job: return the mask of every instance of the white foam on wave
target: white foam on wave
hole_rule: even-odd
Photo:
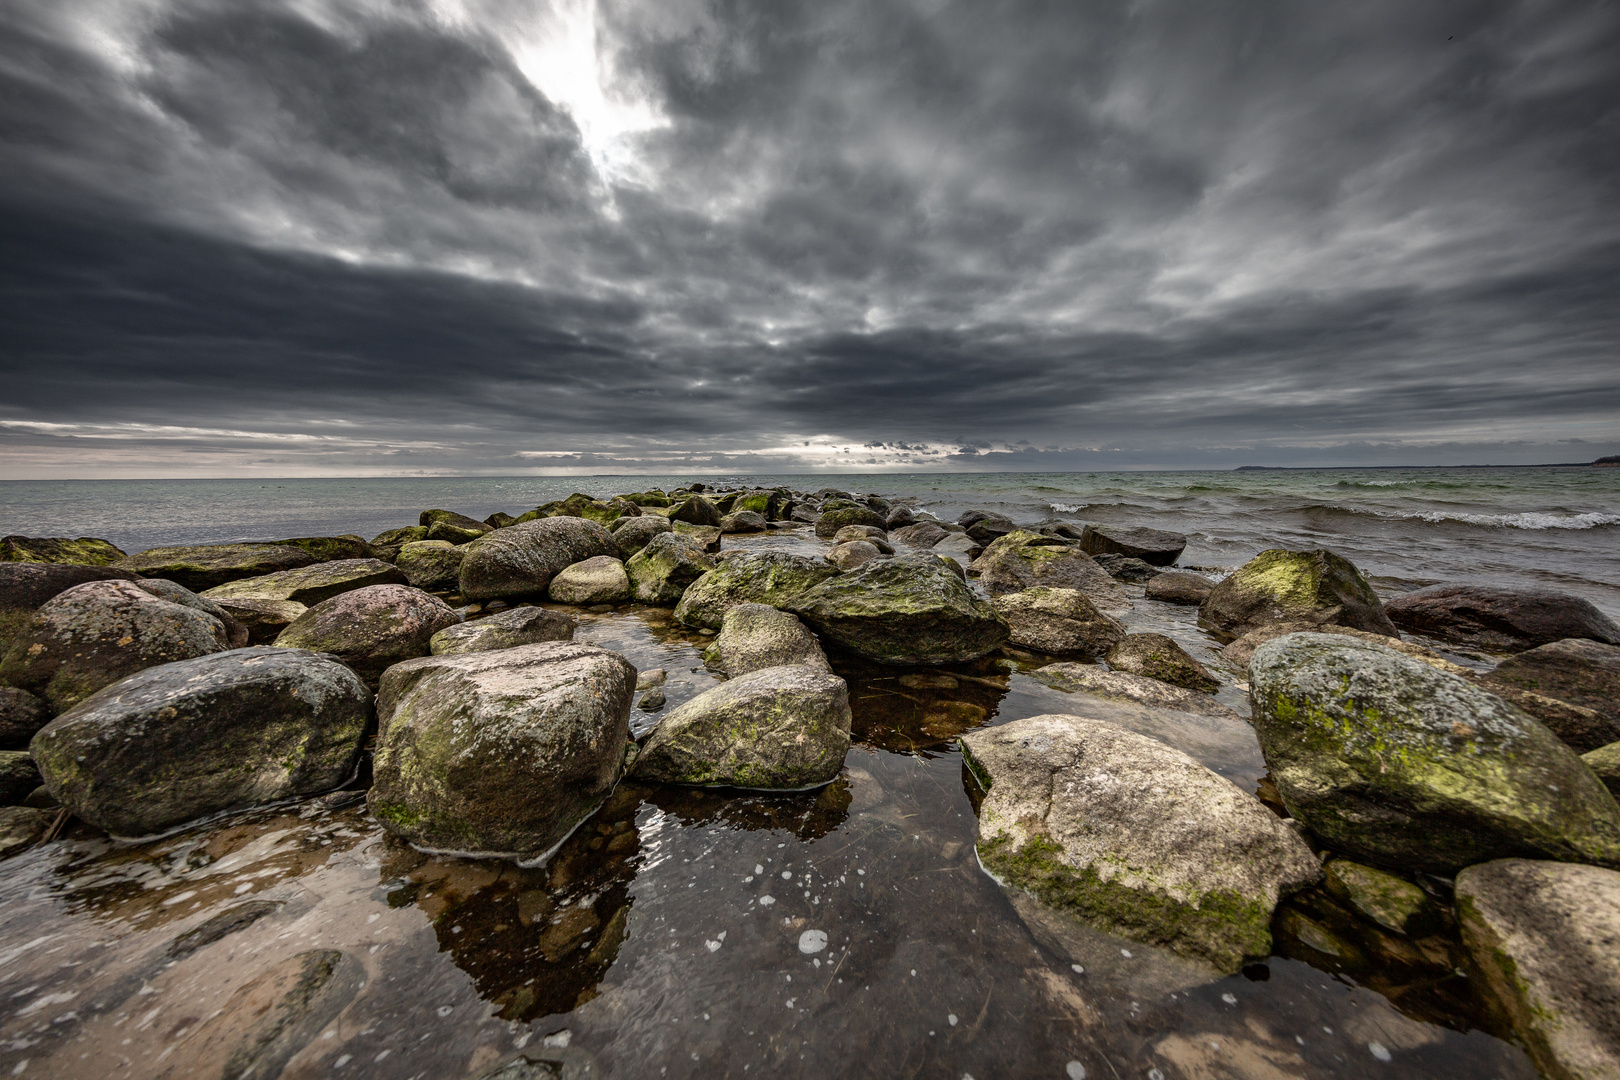
[[[1361,507],[1341,507],[1348,512],[1405,520],[1419,520],[1436,523],[1454,522],[1485,527],[1542,530],[1560,529],[1583,530],[1620,524],[1620,514],[1593,512],[1578,514],[1559,514],[1535,511],[1504,514],[1490,514],[1444,511],[1403,512]]]
[[[1054,502],[1050,504],[1053,512],[1062,513],[1078,513],[1085,509],[1088,504],[1067,504]]]

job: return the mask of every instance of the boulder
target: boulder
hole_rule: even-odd
[[[317,561],[376,559],[376,554],[371,545],[360,536],[351,533],[336,536],[294,538],[271,541],[275,545],[296,547],[304,551]]]
[[[949,535],[929,548],[936,554],[954,559],[972,560],[978,558],[984,550],[978,543],[964,533],[955,533]]]
[[[937,523],[929,521],[922,521],[914,524],[894,528],[889,534],[892,540],[910,547],[931,548],[951,534]]]
[[[1225,718],[1236,718],[1238,714],[1205,693],[1173,685],[1159,680],[1117,671],[1111,671],[1097,665],[1066,662],[1045,665],[1030,674],[1039,681],[1056,689],[1074,693],[1081,693],[1153,707]]]
[[[1417,936],[1435,929],[1435,910],[1426,893],[1415,884],[1381,870],[1345,859],[1333,859],[1325,865],[1325,887],[1328,893],[1371,921],[1396,934]]]
[[[485,524],[494,529],[503,528],[518,523],[518,519],[514,516],[501,511],[497,511],[483,519]]]
[[[1114,670],[1161,681],[1192,690],[1213,693],[1219,689],[1220,683],[1203,666],[1172,639],[1157,633],[1133,633],[1120,638],[1107,652],[1107,661]]]
[[[462,533],[470,533],[475,537],[492,531],[491,527],[486,523],[458,513],[440,509],[423,511],[420,515],[418,524],[428,530],[427,539],[437,538],[432,535],[433,526],[440,524],[451,527]]]
[[[1442,583],[1396,596],[1385,606],[1391,620],[1401,628],[1437,639],[1493,651],[1512,652],[1527,650],[1568,638],[1583,638],[1620,646],[1620,627],[1587,600],[1557,590],[1460,583]]]
[[[1114,554],[1105,554],[1093,556],[1093,561],[1115,580],[1138,584],[1145,583],[1158,574],[1157,568],[1140,559]]]
[[[430,638],[438,631],[461,622],[461,615],[433,595],[408,586],[392,584],[371,586],[339,594],[312,607],[279,634],[274,643],[278,647],[330,653],[347,664],[369,684],[375,686],[385,668],[402,661],[428,655]]]
[[[885,529],[886,519],[882,514],[861,505],[848,505],[841,508],[823,511],[815,520],[815,533],[819,538],[830,539],[843,528],[852,525],[870,526],[880,530]]]
[[[429,648],[432,655],[500,650],[538,643],[571,641],[577,627],[576,618],[565,613],[535,606],[523,605],[479,619],[462,622],[439,631],[430,638]]]
[[[48,699],[54,711],[65,710],[106,686],[145,668],[226,650],[231,643],[223,621],[197,608],[161,598],[129,581],[93,581],[65,591],[41,606],[23,629],[0,664],[0,680]]]
[[[1008,626],[987,602],[979,598],[934,555],[924,553],[875,560],[810,588],[784,605],[826,638],[881,664],[942,664],[974,659],[998,648],[1009,636]]]
[[[1560,1080],[1612,1080],[1620,1075],[1620,872],[1560,862],[1506,859],[1469,867],[1457,876],[1454,901],[1463,941],[1488,994],[1506,1016],[1542,1075]]]
[[[20,804],[41,784],[41,776],[33,758],[26,750],[18,751],[0,751],[0,806],[10,806]]]
[[[805,524],[812,524],[818,520],[820,514],[818,510],[807,504],[800,503],[793,506],[786,520],[793,522]]]
[[[174,581],[195,592],[201,592],[234,580],[250,578],[311,565],[317,560],[301,549],[293,546],[258,543],[230,543],[226,544],[169,546],[150,549],[124,558],[111,565],[147,577],[159,577]]]
[[[455,546],[465,545],[493,531],[479,523],[481,528],[477,530],[465,527],[453,522],[443,521],[435,521],[427,529],[426,540],[445,542]]]
[[[717,527],[721,525],[721,515],[714,505],[702,496],[692,495],[683,499],[671,508],[667,516],[670,521],[679,521],[698,526]]]
[[[1288,811],[1331,847],[1377,866],[1447,875],[1473,863],[1515,855],[1620,865],[1620,806],[1580,759],[1539,722],[1468,681],[1383,646],[1337,635],[1297,633],[1267,642],[1256,651],[1249,667],[1255,729],[1280,796]]]
[[[246,645],[269,645],[289,625],[303,615],[308,609],[307,605],[295,601],[222,598],[215,602],[222,610],[246,629]]]
[[[1228,644],[1221,650],[1223,659],[1239,668],[1246,668],[1256,649],[1265,642],[1296,632],[1316,632],[1350,637],[1378,644],[1419,660],[1440,670],[1469,677],[1475,675],[1471,670],[1448,660],[1426,647],[1383,635],[1332,624],[1316,625],[1302,620],[1268,624],[1249,631]]]
[[[630,598],[630,581],[623,561],[614,556],[602,555],[575,563],[565,568],[552,578],[548,588],[549,597],[556,602],[583,605],[624,602]]]
[[[764,604],[743,602],[727,609],[719,635],[704,653],[705,662],[734,678],[761,669],[800,665],[830,671],[830,666],[817,640],[794,615]]]
[[[1087,524],[1083,530],[1079,541],[1081,548],[1091,555],[1114,554],[1141,560],[1155,566],[1168,566],[1174,563],[1186,546],[1188,538],[1183,534],[1150,528],[1105,524]]]
[[[1400,637],[1368,582],[1351,562],[1326,549],[1299,551],[1272,549],[1262,552],[1216,586],[1200,607],[1200,624],[1233,638],[1260,626],[1288,621],[1314,624],[1335,624],[1393,637]]]
[[[1025,530],[1014,530],[995,540],[968,567],[968,573],[978,575],[981,584],[992,595],[1039,587],[1074,589],[1085,593],[1099,609],[1111,615],[1125,613],[1131,606],[1123,588],[1081,550],[1060,540]],[[940,552],[949,541],[943,541],[933,549]]]
[[[879,548],[870,542],[862,540],[837,544],[826,551],[824,557],[825,561],[843,571],[851,570],[875,559],[884,557]]]
[[[167,579],[144,578],[133,582],[142,590],[161,599],[200,611],[219,620],[225,628],[229,648],[238,648],[247,644],[248,629],[213,600],[201,596]]]
[[[48,722],[51,716],[50,706],[43,699],[20,688],[0,686],[0,750],[20,750],[25,748],[34,734]]]
[[[1005,515],[982,511],[969,511],[960,516],[957,523],[963,527],[967,536],[981,546],[988,546],[998,539],[1019,530],[1019,526]]]
[[[634,767],[637,779],[688,785],[714,785],[773,790],[796,790],[824,785],[837,777],[849,747],[852,719],[846,683],[823,668],[802,665],[761,669],[732,679],[683,704],[665,717],[645,743]]]
[[[346,591],[381,584],[406,584],[407,574],[394,564],[370,558],[322,562],[306,567],[228,582],[208,590],[201,595],[210,600],[242,599],[291,601],[310,606]]]
[[[1620,741],[1582,754],[1582,760],[1619,800],[1620,798]]]
[[[370,712],[370,693],[352,671],[332,658],[301,650],[249,647],[147,668],[100,691],[56,718],[32,739],[31,750],[50,793],[76,816],[119,837],[144,837],[218,811],[330,790],[352,777]]]
[[[730,513],[722,518],[719,525],[722,533],[757,533],[767,531],[769,522],[763,515],[752,511],[743,510]]]
[[[634,599],[644,603],[672,606],[678,604],[687,587],[716,566],[713,559],[697,544],[672,533],[660,533],[625,564]]]
[[[405,544],[399,549],[395,562],[405,581],[377,582],[371,583],[404,583],[426,591],[452,591],[459,588],[461,566],[465,559],[467,548],[442,540],[425,540]]]
[[[647,514],[634,517],[618,518],[610,527],[611,534],[616,546],[619,558],[624,562],[641,550],[657,533],[674,531],[667,518],[656,514]]]
[[[723,534],[718,526],[699,526],[680,521],[671,521],[672,530],[685,541],[696,545],[707,554],[717,554],[721,551]]]
[[[1199,605],[1206,599],[1215,586],[1214,582],[1198,574],[1177,571],[1157,574],[1146,581],[1145,595],[1149,599],[1171,603],[1189,605]]]
[[[885,515],[885,530],[893,530],[910,526],[916,523],[917,519],[914,511],[910,506],[901,505],[892,507],[890,511]]]
[[[394,559],[404,544],[427,540],[428,529],[420,526],[409,526],[384,531],[371,539],[370,544],[373,555],[386,561]]]
[[[0,858],[7,858],[20,853],[43,839],[56,813],[22,806],[0,807]]]
[[[137,580],[137,575],[130,571],[104,567],[16,562],[0,562],[0,656],[4,655],[16,633],[26,624],[36,609],[63,591],[90,581],[105,580]]]
[[[979,810],[978,852],[981,865],[1006,887],[1031,893],[1046,906],[1109,933],[1165,948],[1231,975],[1249,959],[1271,954],[1270,918],[1278,900],[1317,881],[1322,874],[1316,858],[1298,835],[1260,802],[1183,753],[1153,739],[1099,720],[1077,716],[1043,715],[969,733],[960,740],[965,762],[986,793]]]
[[[0,562],[22,562],[93,566],[104,566],[126,557],[125,553],[106,540],[86,537],[74,538],[33,538],[15,535],[0,538]]]
[[[1620,740],[1620,647],[1582,638],[1566,638],[1509,657],[1482,678],[1483,685],[1499,693],[1543,721],[1567,743],[1582,753]],[[1581,711],[1545,707],[1541,703],[1549,699],[1579,707]],[[1513,697],[1512,691],[1528,692]]]
[[[541,519],[497,530],[471,543],[461,567],[460,592],[468,600],[543,596],[553,576],[569,565],[600,555],[618,555],[618,549],[612,536],[600,524],[575,517],[562,516]]]
[[[653,489],[646,492],[634,493],[620,496],[626,500],[636,504],[640,507],[651,507],[662,508],[672,506],[672,500],[662,491]]]
[[[990,603],[1011,629],[1009,640],[1014,645],[1054,655],[1078,654],[1093,657],[1104,655],[1127,632],[1122,624],[1099,610],[1084,593],[1071,589],[1038,587],[994,596]]]
[[[783,608],[808,589],[838,574],[838,570],[820,559],[774,551],[732,553],[687,588],[674,612],[675,619],[686,626],[719,630],[728,609],[739,603],[757,603]]]
[[[369,800],[371,811],[386,828],[424,851],[509,856],[541,862],[608,797],[620,777],[629,737],[629,715],[637,672],[621,655],[590,646],[552,641],[504,649],[428,657],[399,664],[386,672],[378,698],[379,733]]]
[[[866,525],[852,525],[841,528],[832,538],[834,544],[862,541],[870,542],[886,555],[893,555],[894,551],[888,540],[888,534],[882,529]]]

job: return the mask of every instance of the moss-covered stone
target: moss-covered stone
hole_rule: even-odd
[[[969,576],[976,576],[987,592],[997,595],[1038,587],[1067,588],[1085,593],[1095,606],[1104,613],[1117,616],[1129,610],[1131,606],[1123,588],[1086,553],[1066,541],[1028,530],[1015,529],[994,539],[968,567]],[[933,549],[940,550],[949,542],[944,540]]]
[[[794,615],[764,604],[742,603],[727,609],[719,635],[704,653],[705,662],[733,678],[767,668],[802,665],[825,671],[831,670],[827,660],[815,638]]]
[[[402,661],[429,654],[429,641],[436,632],[459,623],[462,617],[440,599],[424,591],[403,585],[388,584],[347,591],[313,606],[277,636],[275,646],[333,654],[356,671],[369,684],[375,686],[385,668]]]
[[[375,559],[376,555],[370,544],[361,537],[353,534],[344,534],[339,536],[294,538],[273,541],[274,544],[299,548],[319,562],[342,560]]]
[[[1114,669],[1206,693],[1215,693],[1221,684],[1195,659],[1170,638],[1156,633],[1127,634],[1114,643],[1107,653],[1108,664]]]
[[[1582,760],[1607,787],[1616,798],[1620,800],[1620,742],[1615,742],[1582,755]]]
[[[623,517],[612,522],[609,527],[620,561],[626,561],[637,553],[658,533],[673,531],[672,525],[665,517],[655,514],[645,514],[634,517]]]
[[[602,555],[575,563],[559,572],[549,584],[548,594],[556,602],[585,605],[622,602],[630,599],[630,581],[623,561],[614,556]]]
[[[576,492],[565,499],[551,502],[536,508],[535,517],[540,518],[564,516],[583,518],[605,526],[621,518],[638,516],[641,510],[633,500],[617,497],[607,500],[599,500],[585,494]]]
[[[1620,647],[1587,639],[1573,638],[1561,640],[1508,657],[1482,680],[1488,688],[1505,690],[1510,699],[1545,723],[1578,752],[1586,752],[1620,740]]]
[[[114,566],[147,577],[166,578],[198,593],[228,582],[312,565],[316,560],[302,549],[285,545],[257,543],[170,546],[150,549],[121,559]]]
[[[403,574],[405,584],[428,591],[450,591],[459,588],[460,569],[466,556],[466,547],[439,540],[409,542],[400,548],[394,563]]]
[[[678,604],[687,587],[715,567],[715,563],[700,546],[673,533],[657,533],[644,547],[624,564],[630,579],[632,598],[644,603],[671,606]]]
[[[1054,655],[1102,656],[1126,634],[1124,626],[1098,609],[1083,592],[1072,589],[1038,587],[994,596],[990,603],[1008,624],[1011,644]]]
[[[1395,933],[1413,936],[1427,932],[1435,926],[1436,912],[1426,893],[1416,885],[1392,874],[1345,859],[1334,859],[1327,863],[1325,869],[1325,886],[1328,892],[1368,919]]]
[[[729,608],[742,603],[757,603],[782,608],[811,587],[837,575],[838,570],[821,560],[782,552],[766,551],[729,554],[687,588],[674,612],[676,620],[687,626],[719,630]]]
[[[692,525],[719,528],[721,521],[721,514],[715,505],[701,495],[692,495],[683,499],[671,507],[667,516],[672,521],[685,522]]]
[[[1368,582],[1351,562],[1325,548],[1299,551],[1272,549],[1262,552],[1216,586],[1200,606],[1200,623],[1215,631],[1235,637],[1258,626],[1281,622],[1332,623],[1393,637],[1400,636]]]
[[[214,602],[247,630],[247,645],[270,645],[285,628],[304,614],[308,609],[307,605],[293,601],[252,599],[221,598]]]
[[[371,539],[370,544],[374,557],[389,561],[394,560],[403,544],[427,540],[428,528],[420,526],[408,526],[384,531]]]
[[[469,545],[460,573],[460,593],[468,599],[543,597],[552,577],[568,565],[599,555],[618,555],[612,535],[598,523],[571,516],[557,516],[524,523],[492,532]]]
[[[103,539],[81,537],[76,539],[62,538],[33,538],[15,535],[0,538],[0,562],[26,562],[94,566],[109,565],[127,556],[125,552]]]
[[[407,573],[394,564],[371,558],[357,558],[318,563],[311,566],[228,582],[200,594],[215,602],[227,599],[285,600],[310,606],[344,592],[373,585],[407,583]]]
[[[842,528],[852,525],[870,526],[881,530],[885,529],[887,519],[881,514],[857,503],[834,509],[824,509],[815,522],[814,529],[817,536],[826,539],[832,538]]]

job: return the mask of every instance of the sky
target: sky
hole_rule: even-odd
[[[0,478],[1094,469],[1587,461],[1620,451],[1620,9],[1614,2],[777,0],[765,4],[668,0],[5,0],[0,28]]]

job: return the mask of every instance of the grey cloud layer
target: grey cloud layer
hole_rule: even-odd
[[[1413,460],[1510,455],[1577,460],[1619,448],[1620,76],[1620,16],[1602,4],[1011,4],[607,4],[595,9],[595,40],[607,98],[564,72],[583,54],[556,46],[562,22],[519,3],[399,6],[387,18],[334,4],[61,2],[15,4],[0,20],[0,314],[4,321],[0,464],[14,475],[115,469],[469,470],[686,464],[779,469],[825,459],[835,443],[879,465],[963,463],[963,446],[991,450],[977,465],[1044,468],[1294,459]]]

